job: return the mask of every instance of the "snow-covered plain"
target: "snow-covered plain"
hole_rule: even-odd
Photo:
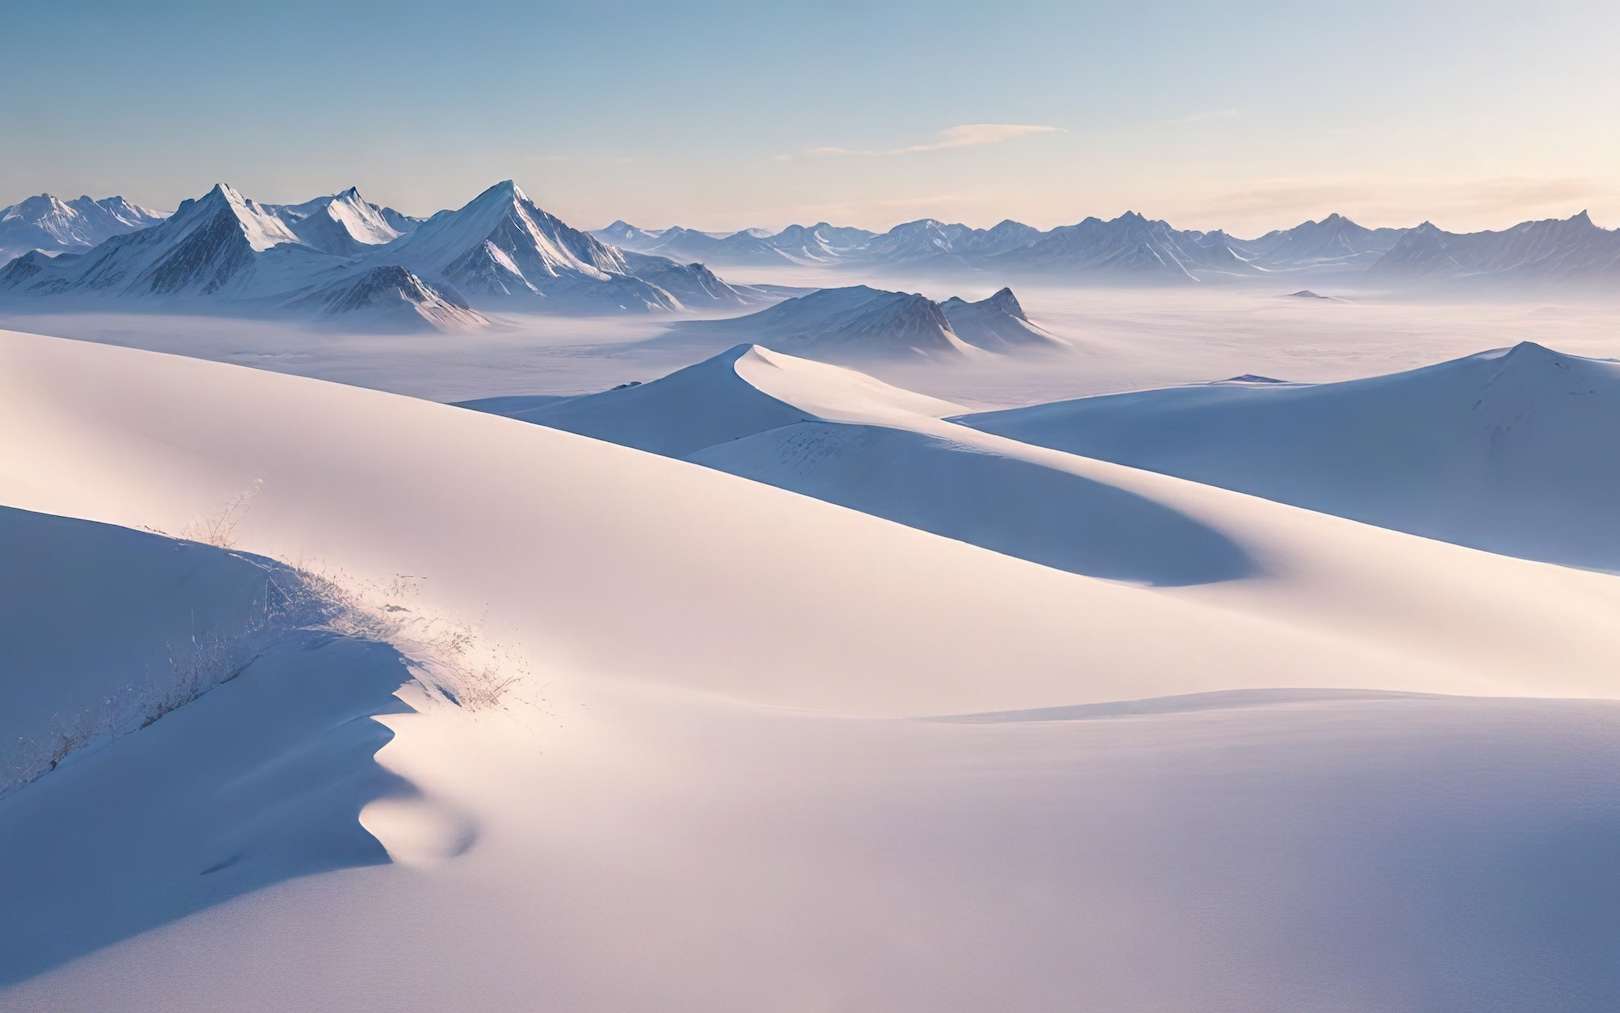
[[[229,364],[20,333],[0,333],[0,432],[0,520],[9,584],[32,609],[5,618],[42,708],[82,706],[113,684],[121,644],[160,676],[176,640],[250,621],[267,571],[309,577],[367,621],[283,625],[222,685],[133,732],[115,730],[0,802],[0,909],[1,994],[6,1009],[712,1009],[1609,1010],[1620,1000],[1612,852],[1619,837],[1620,579],[1426,538],[1009,439],[947,421],[967,408],[1249,373],[1343,380],[1515,343],[1526,321],[1547,320],[1560,351],[1612,355],[1603,309],[1489,311],[1289,300],[1192,302],[1019,293],[1032,319],[1080,347],[1034,367],[876,368],[877,378],[747,345],[670,379],[575,401],[532,402],[528,421]],[[34,322],[115,340],[444,398],[588,391],[671,372],[645,331],[562,321],[489,339],[341,337],[161,320],[62,317]],[[59,565],[98,566],[99,587]]]

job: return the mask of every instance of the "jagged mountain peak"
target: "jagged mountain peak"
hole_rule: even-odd
[[[987,304],[1003,312],[1021,319],[1028,319],[1020,303],[1010,287],[1003,287],[985,300]]]
[[[517,201],[528,202],[529,198],[525,191],[512,179],[504,179],[490,186],[476,197],[472,203],[476,204],[487,200],[494,201]]]
[[[8,209],[12,214],[27,216],[37,216],[54,213],[59,214],[71,214],[72,210],[65,202],[50,193],[42,193],[37,195],[29,196]]]

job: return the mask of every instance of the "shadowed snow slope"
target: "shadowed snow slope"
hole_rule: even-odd
[[[526,420],[667,454],[1054,567],[1088,575],[1166,585],[1209,584],[1253,575],[1265,567],[1264,539],[1236,537],[1243,528],[1260,523],[1308,542],[1314,521],[1292,511],[1188,483],[999,437],[939,420],[954,412],[950,404],[894,388],[854,371],[761,349],[741,347],[652,383],[518,412]]]
[[[389,680],[324,668],[309,686],[240,679],[0,801],[4,919],[0,1003],[8,1009],[391,1009],[494,1008],[759,1010],[1054,1008],[1085,997],[1105,1009],[1319,1009],[1326,994],[1346,1010],[1613,1009],[1619,992],[1612,860],[1620,715],[1614,703],[1270,692],[1101,720],[890,720],[1087,705],[1231,690],[1348,689],[1533,696],[1614,695],[1620,580],[1475,551],[973,432],[931,416],[952,409],[835,369],[750,348],[728,365],[763,400],[887,439],[953,441],[1018,476],[1042,467],[1149,500],[1229,539],[1250,564],[1200,587],[1147,588],[1063,572],[694,465],[551,429],[377,392],[134,350],[0,332],[0,429],[31,436],[0,443],[0,492],[12,507],[178,530],[257,484],[234,534],[246,549],[384,583],[406,573],[422,585],[416,612],[476,626],[516,682],[503,707],[470,714],[403,688],[415,712],[369,716]],[[326,808],[282,808],[243,786],[316,789]],[[320,712],[318,749],[282,723],[305,705]],[[477,844],[457,853],[455,826],[438,805],[477,825]],[[426,810],[388,793],[408,781]],[[240,866],[240,890],[207,891]],[[332,872],[277,880],[265,868]]]
[[[7,575],[0,583],[0,637],[9,671],[43,673],[43,677],[5,680],[5,707],[0,709],[0,793],[38,771],[56,751],[132,730],[160,703],[196,659],[198,644],[239,642],[244,651],[222,652],[222,663],[245,664],[274,634],[261,620],[275,595],[275,570],[267,562],[157,535],[0,507],[0,555]]]
[[[382,797],[413,797],[410,785],[371,760],[392,733],[369,717],[406,709],[392,694],[411,678],[400,656],[387,645],[299,628],[306,616],[287,599],[298,578],[275,563],[209,546],[101,524],[0,507],[0,643],[5,643],[0,695],[0,852],[7,870],[0,874],[0,988],[98,948],[271,883],[335,868],[384,862],[389,854],[356,820],[363,807]]]
[[[259,491],[236,531],[243,546],[279,558],[330,561],[364,579],[386,581],[403,572],[425,578],[427,604],[447,616],[484,617],[492,639],[545,644],[548,663],[781,703],[862,713],[923,713],[1042,705],[1223,688],[1296,684],[1563,693],[1606,691],[1613,635],[1599,619],[1620,607],[1620,589],[1611,578],[1496,557],[1101,462],[1092,462],[979,434],[984,446],[1037,455],[1156,501],[1224,532],[1269,575],[1175,595],[1071,576],[680,462],[466,410],[320,382],[133,350],[8,333],[0,347],[0,423],[34,437],[0,447],[0,477],[14,506],[178,530],[256,485]],[[869,377],[767,353],[736,358],[751,386],[823,419],[906,426],[965,440],[975,435],[870,394]],[[987,684],[1007,642],[1019,642],[1021,664]],[[927,672],[927,677],[871,683],[872,670]],[[831,380],[854,376],[853,400]],[[1215,643],[1227,663],[1210,667]],[[1146,635],[1169,626],[1177,638]]]
[[[1620,570],[1620,530],[1613,521],[1620,498],[1620,466],[1609,442],[1620,429],[1620,363],[1565,355],[1528,342],[1412,371],[1337,384],[1217,384],[1097,397],[964,417],[962,424],[1027,442],[1158,471],[1388,527],[1506,554],[1604,570]]]

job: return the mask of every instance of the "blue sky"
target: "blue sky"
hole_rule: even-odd
[[[66,195],[119,193],[164,208],[223,179],[262,201],[297,200],[357,183],[369,197],[417,214],[463,203],[488,183],[508,176],[569,221],[592,227],[621,216],[639,224],[731,228],[822,219],[878,227],[925,215],[986,225],[1011,216],[1043,227],[1132,208],[1185,225],[1251,233],[1340,209],[1369,224],[1410,224],[1426,216],[1449,228],[1487,227],[1589,208],[1600,224],[1620,225],[1620,132],[1615,126],[1620,5],[1609,3],[1316,3],[544,4],[481,0],[446,2],[224,4],[155,0],[138,3],[63,2],[5,15],[5,102],[0,104],[0,204],[46,190]]]

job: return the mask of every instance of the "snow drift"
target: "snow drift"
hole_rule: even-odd
[[[362,584],[419,583],[410,614],[475,627],[478,652],[517,680],[502,706],[469,712],[423,690],[394,653],[347,641],[279,655],[154,724],[67,764],[0,802],[0,847],[21,859],[0,872],[11,918],[0,922],[0,999],[13,1008],[441,1008],[463,1003],[591,1009],[1041,1008],[1081,993],[1110,1008],[1299,1008],[1329,993],[1358,1008],[1612,1008],[1616,993],[1608,861],[1619,714],[1612,703],[1500,698],[1612,694],[1620,591],[1612,577],[1491,555],[983,434],[931,417],[954,409],[826,365],[750,349],[728,362],[735,381],[821,425],[886,429],[904,462],[914,436],[1074,475],[1149,499],[1236,544],[1253,565],[1197,586],[1148,588],[1066,572],[712,470],[557,430],[370,391],[129,349],[0,333],[0,425],[32,438],[0,443],[0,489],[10,507],[176,531],[258,484],[233,533],[244,550],[320,565]],[[733,433],[773,421],[771,405],[741,398]],[[700,394],[733,380],[714,366],[687,381]],[[1481,693],[1498,699],[1436,699],[1411,693]]]
[[[962,424],[1025,442],[1149,469],[1387,527],[1511,555],[1613,571],[1620,570],[1620,535],[1612,523],[1612,505],[1620,495],[1620,472],[1605,440],[1620,427],[1620,363],[1567,355],[1530,342],[1416,370],[1336,384],[1214,384],[1097,397],[964,417]]]

